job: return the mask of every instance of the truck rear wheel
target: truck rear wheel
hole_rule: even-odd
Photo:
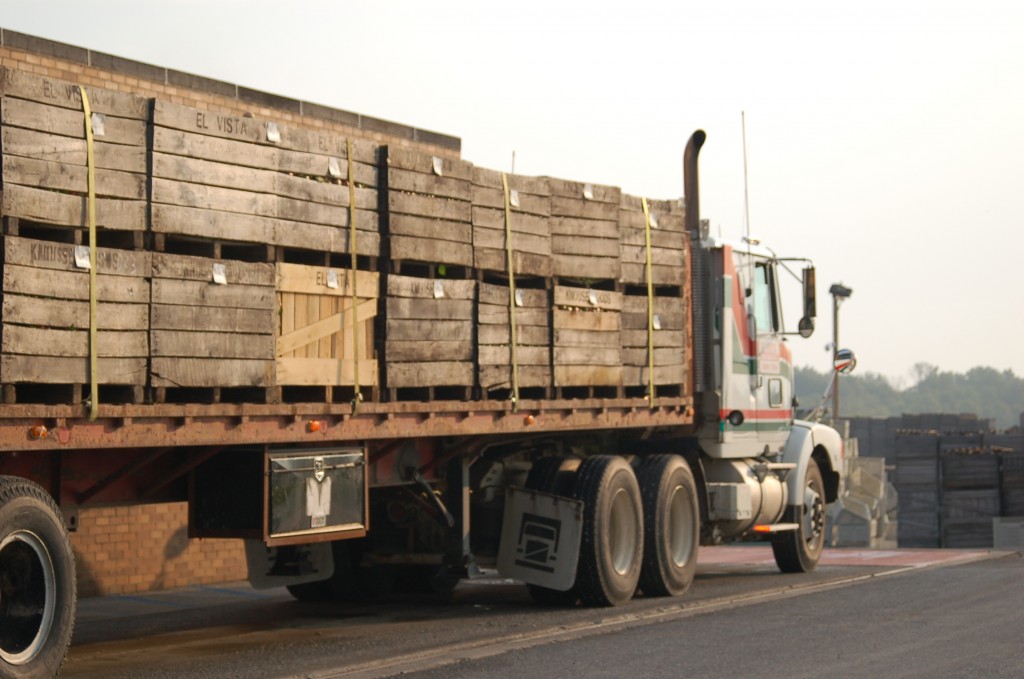
[[[553,456],[539,459],[532,465],[525,484],[527,489],[563,496],[571,496],[576,472],[580,464],[580,459]],[[566,591],[552,589],[528,583],[528,590],[534,601],[541,605],[566,607],[573,606],[579,598],[574,586]]]
[[[699,512],[696,485],[692,472],[684,459],[677,455],[657,455],[643,460],[637,470],[644,511],[644,554],[639,586],[647,596],[679,596],[685,593],[692,583],[696,570],[699,539]]]
[[[0,676],[21,679],[52,677],[58,674],[66,656],[73,630],[76,605],[76,583],[74,557],[70,541],[58,508],[47,492],[33,482],[18,477],[0,476]]]
[[[611,456],[597,456],[583,460],[579,467],[574,488],[574,498],[584,502],[583,527],[575,589],[585,605],[596,606],[620,605],[629,601],[635,592],[640,574],[643,555],[643,530],[642,505],[639,487],[633,469],[623,458]]]
[[[824,545],[825,497],[822,477],[817,463],[812,460],[808,464],[803,487],[803,503],[799,505],[788,505],[781,521],[799,523],[799,529],[777,535],[772,542],[773,553],[779,569],[786,573],[800,573],[814,570],[820,558]]]

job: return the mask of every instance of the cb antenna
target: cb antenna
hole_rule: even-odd
[[[745,125],[745,112],[741,110],[741,123],[742,133],[743,155],[744,189],[745,223],[744,224],[745,231],[744,238],[749,244],[750,234],[749,200],[748,189],[747,151]]]

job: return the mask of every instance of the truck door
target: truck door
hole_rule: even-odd
[[[790,353],[783,340],[781,312],[776,273],[776,264],[773,260],[755,257],[750,270],[752,279],[749,307],[756,343],[756,365],[752,375],[752,387],[755,403],[755,415],[759,440],[773,451],[777,451],[785,442],[792,414],[792,362]]]

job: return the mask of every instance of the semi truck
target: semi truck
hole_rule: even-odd
[[[300,600],[369,599],[399,589],[449,593],[459,580],[492,570],[524,582],[540,605],[615,606],[636,595],[681,597],[693,582],[700,545],[756,540],[769,542],[782,572],[814,570],[823,549],[825,507],[840,495],[843,443],[834,428],[796,419],[790,338],[811,336],[815,314],[815,270],[808,260],[783,258],[750,238],[733,243],[711,235],[699,209],[698,158],[706,133],[693,132],[683,154],[684,199],[656,201],[586,182],[502,173],[399,145],[378,144],[265,117],[196,109],[162,98],[104,90],[7,68],[0,72],[3,146],[3,347],[0,372],[0,675],[14,677],[54,676],[66,657],[76,614],[76,570],[70,538],[82,506],[187,500],[190,536],[243,539],[253,587],[285,587]],[[791,274],[802,282],[796,327],[784,323],[781,284]]]

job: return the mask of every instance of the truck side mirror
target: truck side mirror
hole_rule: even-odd
[[[813,266],[803,268],[802,284],[803,282],[803,299],[804,313],[798,324],[798,331],[801,337],[806,338],[810,337],[813,333],[814,329],[814,319],[816,316],[816,299],[815,270]]]

